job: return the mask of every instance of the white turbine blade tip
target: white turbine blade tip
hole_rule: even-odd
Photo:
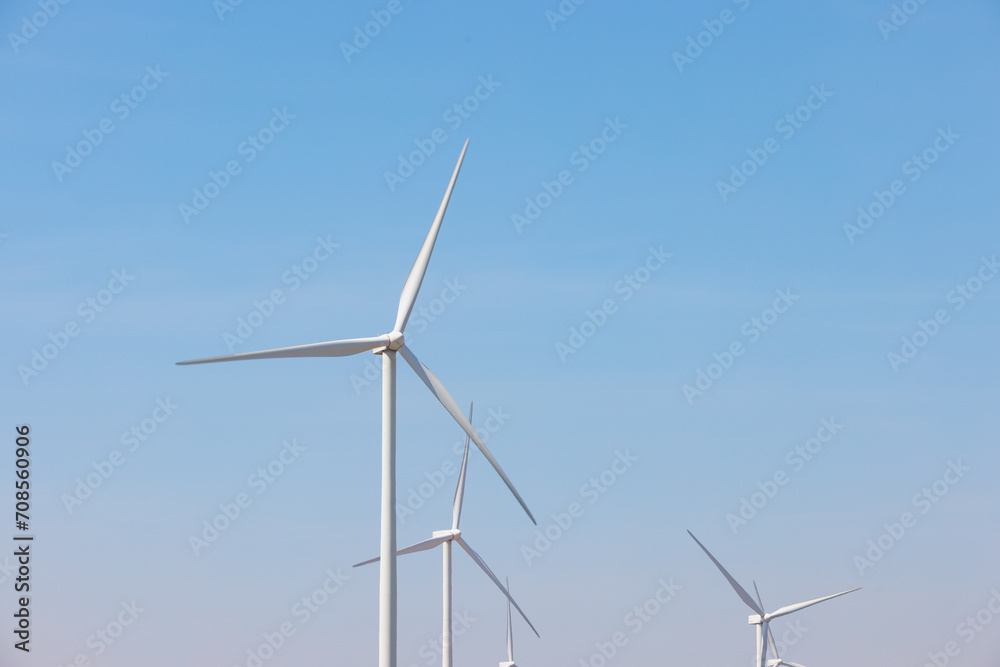
[[[689,529],[688,533],[712,561],[724,576],[743,601],[754,611],[762,617],[765,613],[762,608],[732,576],[701,542],[696,538]]]
[[[462,507],[464,500],[464,493],[469,450],[469,437],[466,433],[466,440],[460,472],[453,504],[453,529],[458,529],[460,524]],[[473,409],[472,404],[470,403],[469,415],[468,419],[471,424]]]
[[[780,617],[806,608],[820,603],[829,600],[860,590],[860,587],[855,588],[819,598],[807,601],[785,606],[767,615],[769,619],[775,619]]]
[[[455,402],[439,380],[413,353],[404,343],[398,350],[428,388],[474,442],[500,476],[533,523],[538,525],[525,502],[497,461],[485,444],[462,413]]]
[[[467,150],[468,144],[468,139],[461,152],[441,203],[422,246],[404,284],[400,299],[394,330],[403,332],[413,309],[418,294],[424,278],[435,243]]]
[[[519,613],[539,639],[540,635],[519,605],[512,597],[509,592],[500,581],[485,562],[473,548],[460,536],[455,538],[459,544],[490,578]]]

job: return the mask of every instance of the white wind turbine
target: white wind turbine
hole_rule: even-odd
[[[443,610],[442,663],[443,667],[452,667],[453,661],[452,630],[452,542],[456,542],[479,566],[505,595],[508,601],[508,634],[509,632],[509,605],[512,603],[537,636],[537,631],[503,585],[479,555],[465,540],[459,527],[464,497],[465,484],[469,450],[469,436],[467,435],[462,463],[453,504],[452,529],[433,532],[431,538],[397,551],[397,556],[432,549],[440,545],[443,547]],[[358,567],[377,562],[381,558],[375,558],[353,565]],[[469,419],[471,420],[472,408],[470,404]]]
[[[776,619],[816,604],[860,589],[856,588],[819,598],[786,606],[769,613],[765,612],[762,605],[747,593],[745,589],[737,582],[721,564],[689,530],[690,535],[717,567],[747,606],[756,613],[749,616],[748,623],[756,626],[757,649],[755,655],[755,667],[771,667],[767,660],[768,642],[771,634],[769,627],[770,622]]]
[[[413,353],[404,343],[404,331],[419,291],[453,190],[468,146],[468,139],[464,145],[442,201],[425,240],[404,284],[394,325],[389,333],[374,337],[341,340],[182,362],[181,365],[236,360],[296,357],[337,357],[354,355],[371,350],[382,356],[383,379],[382,386],[382,441],[380,569],[380,586],[379,667],[396,667],[397,580],[396,575],[396,486],[395,481],[396,409],[396,352],[400,354],[491,463],[534,523],[534,518],[514,486],[440,381]]]
[[[767,661],[767,667],[779,667],[783,666],[792,667],[804,667],[806,666],[794,662],[783,660],[780,656],[777,649],[777,645],[771,632],[770,627],[768,627],[767,632],[768,638],[770,642],[771,649],[776,657]],[[754,585],[757,602],[762,609],[764,606],[758,589],[755,580]]]

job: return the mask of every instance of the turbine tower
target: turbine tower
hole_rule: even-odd
[[[509,607],[512,603],[537,636],[538,632],[505,587],[479,555],[465,540],[459,527],[463,503],[469,450],[469,438],[467,434],[462,464],[453,504],[453,519],[451,529],[432,532],[431,538],[397,551],[397,555],[401,555],[428,550],[440,545],[443,547],[443,610],[442,663],[443,667],[452,667],[453,661],[452,630],[452,542],[456,543],[470,556],[505,595],[508,602],[508,634],[509,632]],[[358,567],[377,562],[381,559],[375,558],[353,565]],[[471,420],[472,408],[470,404],[469,419]]]
[[[499,667],[517,667],[513,658],[513,643],[512,636],[510,600],[508,600],[507,609],[507,662],[499,662]],[[508,591],[509,593],[509,577],[506,581]]]
[[[534,518],[512,483],[440,381],[414,354],[404,343],[404,331],[414,305],[469,143],[468,138],[462,149],[444,196],[425,240],[403,286],[395,322],[391,331],[380,336],[340,340],[181,362],[181,365],[240,360],[297,357],[338,357],[359,354],[370,350],[382,356],[382,440],[380,572],[379,627],[379,667],[396,667],[397,610],[396,563],[396,486],[395,482],[396,418],[396,357],[397,351],[482,452],[504,481],[534,524]]]
[[[782,607],[773,612],[768,613],[764,611],[762,604],[749,595],[746,591],[696,537],[688,530],[690,535],[717,567],[747,606],[756,613],[749,616],[748,624],[756,626],[757,647],[754,660],[755,667],[770,667],[767,660],[768,642],[771,635],[769,627],[770,622],[776,619],[816,604],[860,589],[856,588],[819,598]]]

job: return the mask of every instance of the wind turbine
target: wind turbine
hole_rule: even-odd
[[[511,609],[510,600],[508,600],[507,607],[507,654],[508,658],[506,662],[500,662],[498,667],[517,667],[513,658],[513,646],[511,620]],[[509,577],[506,581],[508,591],[509,593]]]
[[[453,190],[469,143],[468,138],[463,147],[442,201],[423,244],[404,284],[394,325],[389,333],[373,337],[340,340],[181,362],[181,365],[226,361],[273,358],[302,357],[338,357],[359,354],[370,350],[382,356],[382,462],[381,485],[381,541],[379,655],[379,667],[396,667],[397,592],[396,569],[396,486],[395,482],[396,416],[396,353],[400,354],[439,401],[458,423],[492,464],[534,524],[534,518],[514,486],[438,378],[424,365],[404,343],[404,331],[419,291]]]
[[[508,634],[509,632],[509,605],[512,603],[537,636],[538,632],[508,591],[478,554],[465,540],[459,527],[463,502],[469,450],[469,438],[467,434],[462,464],[453,503],[453,517],[451,529],[432,532],[431,538],[397,551],[397,555],[401,555],[428,550],[440,545],[443,547],[443,612],[442,663],[443,667],[452,667],[453,661],[452,634],[452,542],[457,543],[480,567],[504,594],[508,601]],[[358,567],[379,561],[379,557],[353,565]],[[471,420],[472,408],[470,404],[469,419]]]
[[[769,627],[770,622],[776,619],[816,604],[860,589],[856,588],[819,598],[782,607],[773,612],[768,613],[764,611],[763,605],[753,598],[747,592],[695,536],[688,530],[690,535],[717,567],[747,606],[756,613],[749,616],[748,623],[756,626],[757,649],[755,656],[755,667],[770,667],[767,658],[768,641],[771,634]]]
[[[780,656],[777,649],[777,645],[771,632],[770,627],[768,627],[767,632],[768,638],[770,642],[771,649],[776,657],[767,661],[767,667],[779,667],[783,666],[792,667],[806,667],[801,664],[783,660]],[[762,609],[764,606],[758,589],[755,581],[753,581],[757,602]]]

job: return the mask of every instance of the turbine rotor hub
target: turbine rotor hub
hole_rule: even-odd
[[[393,351],[397,351],[404,343],[404,337],[402,332],[395,330],[387,334],[384,334],[387,340],[387,344],[384,346],[378,347],[372,350],[373,354],[380,355],[387,349]]]
[[[398,331],[393,331],[386,335],[389,337],[389,343],[388,348],[393,351],[397,351],[404,343],[404,337],[402,332]]]

